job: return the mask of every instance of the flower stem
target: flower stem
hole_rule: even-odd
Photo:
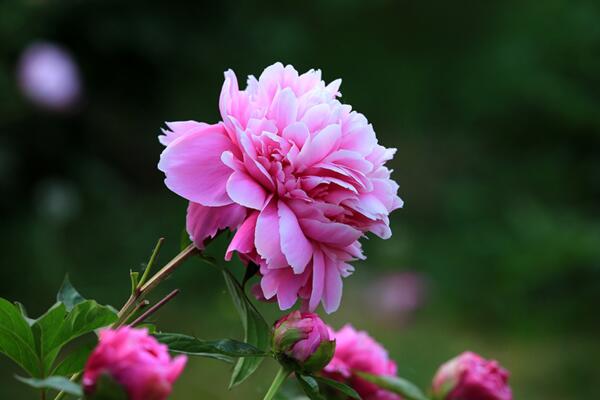
[[[163,306],[171,300],[179,293],[179,289],[175,289],[161,300],[154,305],[136,319],[128,325],[135,326],[142,323],[149,317],[157,311]]]
[[[138,302],[144,299],[146,295],[150,292],[161,282],[165,279],[184,261],[193,254],[196,254],[200,251],[192,244],[191,244],[182,251],[170,261],[160,270],[153,275],[148,281],[139,286],[122,307],[118,314],[118,320],[113,324],[113,328],[119,327],[125,323],[130,316],[132,311],[136,308]]]
[[[141,287],[146,281],[156,258],[165,239],[161,237],[158,241],[153,251],[144,271],[142,276],[139,281],[137,288]]]
[[[277,373],[270,387],[263,400],[272,400],[279,389],[289,375],[290,371],[282,366]]]
[[[70,378],[70,381],[74,382],[78,381],[82,374],[82,372],[79,372],[75,374]],[[55,400],[60,400],[64,398],[66,394],[64,391],[60,391],[54,399]]]

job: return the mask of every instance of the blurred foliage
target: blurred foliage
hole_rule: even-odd
[[[224,69],[233,68],[241,80],[278,60],[295,65],[298,70],[321,68],[327,81],[343,77],[343,99],[370,118],[383,144],[400,149],[392,163],[406,206],[392,216],[393,239],[365,242],[367,259],[347,281],[341,311],[328,318],[336,328],[347,322],[368,330],[388,347],[402,374],[426,386],[437,365],[466,348],[497,358],[511,370],[516,399],[594,398],[596,391],[590,383],[599,378],[593,359],[600,356],[598,308],[600,301],[600,6],[597,1],[517,0],[481,2],[406,1],[234,2],[158,2],[98,0],[6,0],[0,3],[0,239],[0,296],[23,302],[34,317],[51,305],[54,291],[67,271],[86,297],[119,305],[128,294],[128,269],[140,267],[158,236],[168,237],[161,259],[176,254],[186,203],[166,190],[156,166],[161,147],[155,139],[164,120],[193,119],[212,122],[218,119],[217,101]],[[19,54],[32,40],[51,40],[71,50],[82,71],[86,99],[75,112],[57,115],[41,111],[29,104],[18,91],[14,74]],[[165,285],[182,287],[182,295],[157,318],[167,331],[178,330],[205,338],[240,337],[239,327],[219,272],[192,261]],[[430,299],[407,327],[391,329],[372,317],[374,310],[365,310],[364,285],[382,273],[396,270],[413,270],[426,274],[431,284]],[[270,366],[239,389],[226,393],[228,367],[202,360],[191,363],[173,398],[256,398],[265,391],[275,367]],[[13,365],[0,363],[0,398],[23,398],[31,394],[12,381]],[[225,245],[221,239],[211,250],[220,259]],[[270,304],[262,307],[273,321],[279,313]]]

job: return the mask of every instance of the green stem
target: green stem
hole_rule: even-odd
[[[184,261],[193,254],[199,253],[199,250],[192,244],[191,244],[177,255],[147,281],[143,285],[139,285],[135,292],[130,297],[118,313],[118,320],[113,324],[113,328],[123,325],[131,315],[131,313],[136,307],[138,302],[143,300],[147,294],[153,290],[157,285],[169,276]]]
[[[164,238],[160,238],[157,243],[153,251],[144,271],[143,274],[138,283],[137,288],[140,288],[146,281],[159,251],[164,241]]]
[[[282,366],[277,373],[270,387],[263,400],[272,400],[279,389],[291,372]]]
[[[81,377],[82,373],[83,372],[79,372],[75,374],[70,378],[70,381],[75,382]],[[67,394],[63,391],[60,391],[54,399],[55,400],[59,400],[63,399],[66,395]]]

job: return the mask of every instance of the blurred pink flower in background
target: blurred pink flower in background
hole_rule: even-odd
[[[19,85],[22,92],[33,103],[43,108],[53,111],[67,111],[75,106],[81,95],[81,82],[78,68],[70,53],[65,49],[55,44],[47,42],[38,42],[30,45],[25,49],[20,58],[17,71]]]
[[[335,345],[335,341],[328,327],[320,318],[317,314],[295,311],[280,319],[274,326],[273,343],[273,349],[276,354],[284,355],[286,359],[290,360],[296,364],[301,370],[309,372],[318,371],[328,364],[333,356]]]
[[[465,352],[442,365],[438,370],[433,381],[432,392],[436,400],[512,400],[512,392],[508,384],[509,373],[494,360],[486,360],[473,352]]]
[[[389,322],[402,325],[406,323],[417,309],[423,305],[426,300],[427,294],[427,281],[424,275],[417,272],[400,272],[382,276],[369,284],[364,292],[365,300],[370,309],[377,310],[376,317],[383,322]]]
[[[186,356],[178,356],[173,359],[169,356],[167,345],[159,344],[155,338],[148,335],[147,329],[136,329],[128,327],[123,327],[116,330],[105,329],[100,332],[99,343],[90,356],[85,367],[82,381],[85,393],[90,396],[96,389],[97,381],[105,374],[119,384],[126,392],[130,400],[165,400],[171,392],[172,385],[182,372],[187,360]]]
[[[360,371],[376,375],[395,376],[397,371],[396,363],[390,359],[386,350],[364,331],[357,331],[350,325],[346,325],[340,330],[334,333],[336,344],[336,349],[333,358],[323,371],[323,375],[348,384],[357,391],[364,400],[401,400],[400,396],[382,389],[356,376],[355,371]]]
[[[166,174],[165,184],[174,192],[190,201],[187,218],[187,230],[197,247],[202,248],[204,240],[227,228],[236,231],[225,256],[228,261],[236,251],[245,262],[251,261],[260,266],[262,296],[267,299],[276,298],[281,309],[290,309],[301,297],[307,310],[314,311],[321,302],[326,312],[334,312],[339,306],[342,293],[342,279],[354,271],[349,261],[364,258],[359,239],[369,231],[385,239],[391,236],[388,214],[403,205],[397,194],[398,185],[390,178],[391,171],[385,165],[396,151],[379,145],[372,127],[364,116],[338,101],[340,79],[326,85],[319,71],[311,70],[301,75],[292,67],[277,63],[265,69],[258,79],[250,75],[246,90],[240,90],[234,73],[227,70],[219,102],[222,121],[214,125],[190,121],[167,123],[168,128],[159,139],[166,147],[161,156],[159,169]]]

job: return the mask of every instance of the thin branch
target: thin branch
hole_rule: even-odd
[[[113,328],[121,326],[126,320],[127,316],[131,315],[131,310],[136,306],[137,302],[143,300],[148,293],[155,288],[158,284],[164,280],[188,258],[195,254],[200,254],[200,250],[195,247],[193,243],[188,246],[170,261],[160,270],[155,274],[142,286],[137,288],[135,292],[131,295],[118,314],[118,320],[113,324]]]
[[[133,326],[140,324],[171,300],[179,293],[179,289],[175,289],[170,293],[150,308],[131,323],[130,325]]]
[[[148,276],[157,256],[164,241],[164,237],[160,237],[153,251],[144,271],[142,277],[141,277],[137,286],[138,288],[142,286],[145,282],[148,277]]]

